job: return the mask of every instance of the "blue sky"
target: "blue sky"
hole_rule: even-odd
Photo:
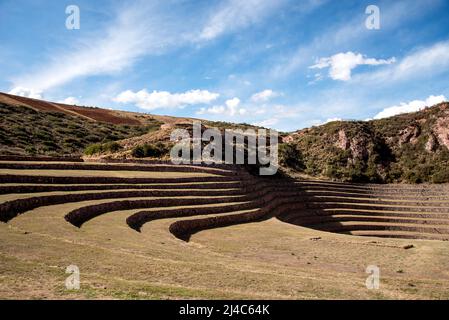
[[[203,1],[173,0],[158,1],[0,0],[0,91],[57,101],[125,110],[256,124],[285,131],[295,130],[335,119],[362,119],[377,118],[417,109],[449,98],[449,0],[343,1],[321,0],[237,0]],[[80,10],[80,30],[66,29],[66,8],[75,4]],[[365,22],[369,15],[364,11],[371,4],[380,9],[380,30],[367,29]]]

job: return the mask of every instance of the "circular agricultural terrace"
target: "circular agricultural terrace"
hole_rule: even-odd
[[[317,230],[361,236],[440,240],[449,240],[449,199],[447,187],[428,185],[387,185],[355,184],[281,178],[262,178],[251,175],[242,168],[231,166],[211,166],[177,165],[162,162],[118,163],[85,163],[74,160],[2,157],[0,161],[0,221],[6,223],[37,208],[46,207],[49,212],[63,204],[70,204],[66,212],[57,212],[65,222],[81,229],[86,222],[102,215],[112,214],[117,211],[133,210],[123,223],[137,232],[147,223],[160,219],[177,218],[169,227],[169,231],[177,238],[186,241],[194,234],[204,230],[254,222],[275,218],[283,222]]]

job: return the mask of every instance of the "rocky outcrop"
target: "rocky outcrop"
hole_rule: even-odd
[[[282,143],[292,143],[294,141],[294,137],[291,135],[287,135],[289,136],[282,137]]]
[[[337,144],[336,142],[337,147],[341,148],[343,150],[347,150],[350,146],[350,142],[346,135],[346,133],[342,128],[338,133],[338,139]]]
[[[349,149],[351,153],[351,157],[353,161],[366,159],[369,155],[368,148],[369,138],[364,135],[359,135],[351,139],[348,136],[344,129],[340,129],[338,133],[338,138],[335,144],[337,147],[345,151]]]
[[[438,146],[438,142],[434,135],[432,134],[430,134],[427,142],[425,146],[425,150],[428,152],[434,152]]]
[[[434,131],[437,136],[438,140],[439,143],[449,149],[449,117],[444,117],[446,118],[439,118],[436,122],[436,124],[434,128]]]
[[[409,143],[416,144],[418,140],[419,135],[421,134],[421,130],[419,126],[408,126],[408,127],[404,129],[399,132],[399,145],[404,145],[402,144]]]
[[[353,160],[364,160],[368,158],[369,154],[368,149],[368,145],[369,141],[366,136],[360,135],[361,136],[354,137],[351,141],[350,148]]]

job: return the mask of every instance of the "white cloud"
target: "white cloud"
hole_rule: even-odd
[[[206,114],[219,115],[226,115],[231,116],[240,115],[244,115],[248,112],[245,108],[241,108],[239,107],[241,102],[239,98],[235,97],[234,98],[226,100],[224,105],[216,105],[209,108],[201,108],[197,113],[197,114],[202,115]]]
[[[235,98],[227,100],[225,103],[229,112],[230,115],[233,116],[238,113],[238,114],[242,115],[246,113],[246,110],[242,108],[238,108],[238,107],[240,104],[240,99],[236,97]]]
[[[419,111],[425,108],[425,107],[429,107],[442,102],[447,101],[446,97],[444,95],[436,96],[431,95],[425,100],[416,100],[406,103],[400,103],[400,105],[388,107],[376,115],[375,114],[374,119],[378,119],[385,118],[400,114]]]
[[[207,113],[210,114],[216,114],[214,115],[224,114],[226,110],[226,109],[224,106],[220,105],[216,105],[211,107],[206,109],[207,108],[202,108],[196,113],[201,115]]]
[[[256,93],[251,96],[251,100],[254,102],[265,102],[279,95],[279,94],[270,89],[267,89],[260,92]]]
[[[43,98],[42,91],[40,90],[31,89],[19,86],[18,86],[9,91],[9,94],[20,96],[37,99],[41,99]]]
[[[199,36],[199,40],[211,40],[224,33],[244,27],[257,22],[273,10],[273,9],[282,4],[283,0],[228,0],[219,8],[212,13],[208,21],[202,30]]]
[[[387,60],[381,59],[367,58],[359,53],[348,52],[344,53],[339,53],[329,57],[322,58],[317,61],[315,65],[310,66],[309,68],[314,69],[318,69],[329,68],[329,75],[333,80],[337,80],[348,81],[351,79],[351,73],[353,69],[360,65],[381,65],[390,64],[394,63],[397,59],[393,58]]]
[[[366,38],[371,37],[371,33],[367,31],[364,23],[361,23],[360,16],[355,15],[353,19],[340,22],[340,19],[334,20],[339,23],[325,25],[318,36],[312,39],[311,43],[303,43],[290,54],[283,53],[283,54],[278,64],[272,67],[271,76],[278,77],[285,77],[311,64],[311,57],[315,57],[325,52],[329,52],[329,48],[350,47]],[[425,1],[391,1],[382,5],[382,28],[383,32],[391,32],[397,28],[412,22],[415,18],[423,15],[431,10],[435,10],[434,6]],[[407,12],[407,14],[402,13]]]
[[[61,103],[71,105],[75,105],[79,104],[79,100],[75,97],[68,97],[63,100],[59,101],[59,103]]]
[[[119,103],[132,103],[143,109],[150,110],[161,108],[172,108],[181,107],[187,105],[204,104],[208,104],[220,97],[218,93],[210,92],[206,90],[192,90],[182,93],[171,93],[167,91],[154,91],[150,93],[145,89],[135,92],[128,90],[122,92],[112,100]]]

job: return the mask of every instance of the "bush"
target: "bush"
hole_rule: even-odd
[[[363,182],[367,182],[369,181],[369,177],[365,174],[364,169],[364,163],[360,161],[356,161],[353,165],[352,163],[347,170],[347,176],[349,180],[349,181],[362,183]]]
[[[25,148],[25,152],[28,154],[35,155],[36,153],[36,149],[32,146],[26,146]]]
[[[137,146],[133,148],[132,152],[132,156],[138,158],[150,157],[154,158],[158,158],[163,156],[169,153],[170,151],[169,147],[160,142],[159,142],[155,144],[145,144],[142,146]]]
[[[305,164],[304,166],[303,158],[301,153],[295,145],[289,144],[280,144],[279,147],[279,158],[280,164],[291,168],[296,170],[300,170],[301,171],[305,169]]]
[[[109,143],[99,144],[94,144],[90,145],[85,149],[84,154],[88,155],[101,154],[99,153],[115,152],[119,151],[122,147],[116,142],[107,142]]]
[[[421,176],[420,173],[413,170],[410,170],[406,172],[404,178],[408,183],[417,184],[424,182]]]
[[[449,169],[443,169],[433,174],[432,179],[433,183],[448,183],[449,181]]]
[[[335,165],[331,164],[328,164],[326,167],[324,174],[326,176],[333,179],[340,179],[342,178],[342,174]]]
[[[145,157],[145,153],[144,148],[143,146],[137,146],[133,148],[132,152],[132,156],[136,158],[141,158]]]
[[[96,154],[101,153],[101,144],[92,144],[94,145],[90,145],[85,149],[84,154],[88,155],[92,155]]]
[[[108,142],[110,143],[103,144],[105,152],[115,152],[119,151],[122,147],[116,142]]]

